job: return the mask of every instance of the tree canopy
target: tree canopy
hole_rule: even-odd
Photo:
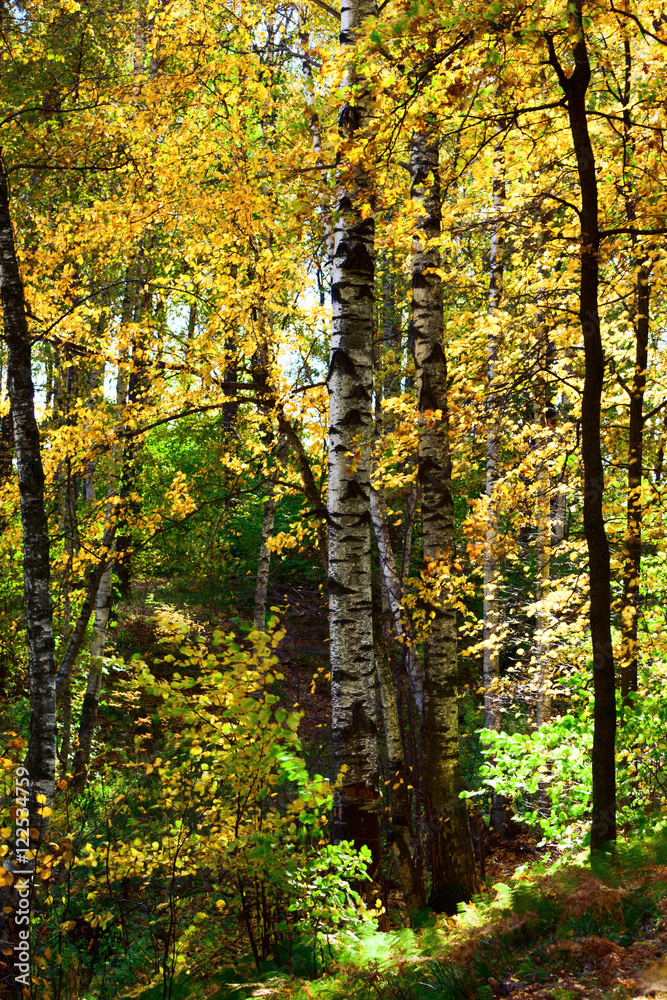
[[[0,7],[0,270],[4,339],[0,352],[0,716],[3,818],[0,830],[0,992],[45,998],[249,995],[253,976],[319,977],[352,961],[352,940],[376,947],[385,932],[404,924],[413,949],[430,948],[419,927],[448,928],[427,982],[396,981],[409,997],[504,995],[500,978],[467,993],[465,939],[481,963],[473,913],[519,908],[529,892],[559,901],[539,933],[568,936],[569,899],[597,898],[626,881],[641,840],[646,918],[623,916],[627,946],[650,940],[665,905],[655,880],[666,808],[665,469],[667,366],[663,313],[667,224],[667,17],[643,0],[441,4],[411,0],[281,3],[217,0],[25,0]],[[509,845],[519,845],[541,865],[507,889]],[[568,897],[555,870],[577,863],[578,891]],[[266,988],[295,998],[302,985],[285,979]],[[600,923],[578,938],[616,940]],[[514,967],[485,942],[510,983]]]

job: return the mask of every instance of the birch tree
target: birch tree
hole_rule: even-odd
[[[377,722],[376,718],[371,587],[370,447],[372,432],[372,362],[374,258],[374,230],[372,176],[356,145],[371,124],[372,92],[356,64],[354,46],[364,20],[378,12],[373,0],[347,0],[341,8],[340,40],[348,59],[345,80],[349,97],[338,118],[342,146],[338,167],[332,286],[333,320],[328,381],[330,411],[328,509],[329,537],[329,611],[332,699],[332,741],[334,770],[343,776],[334,807],[334,838],[369,844],[377,862],[379,850]]]
[[[460,795],[463,789],[458,742],[458,702],[457,623],[452,584],[455,554],[455,535],[447,395],[447,374],[443,332],[443,302],[441,280],[437,273],[441,215],[437,140],[421,132],[413,136],[410,164],[413,199],[418,216],[412,259],[412,305],[418,404],[421,426],[418,457],[418,472],[422,498],[423,546],[423,579],[428,629],[424,644],[423,751],[424,798],[432,882],[428,905],[437,911],[456,912],[457,903],[470,898],[476,887],[476,874],[466,807]]]

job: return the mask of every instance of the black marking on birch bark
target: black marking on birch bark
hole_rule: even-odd
[[[345,256],[340,266],[342,270],[351,271],[356,274],[372,276],[374,273],[374,261],[363,243],[356,243],[351,248],[343,250],[343,244],[341,243],[336,253],[336,256]]]
[[[357,383],[348,398],[353,398],[369,402],[372,399],[371,392],[361,383]]]
[[[347,104],[339,112],[338,126],[340,134],[346,137],[351,136],[353,132],[357,130],[360,124],[358,107]],[[341,32],[340,38],[341,44],[352,44],[352,40],[353,36],[346,32]]]
[[[423,272],[415,272],[413,276],[412,283],[413,289],[419,289],[428,288],[430,284],[429,280],[429,276],[424,274]]]
[[[356,408],[352,408],[339,420],[336,426],[339,427],[346,427],[363,426],[366,422],[363,418],[360,410]]]
[[[424,360],[424,364],[435,365],[445,367],[446,365],[446,358],[442,344],[434,343],[430,352]]]
[[[429,384],[429,379],[425,373],[420,388],[418,404],[421,411],[431,411],[437,408],[436,400]]]
[[[434,458],[428,457],[422,460],[419,464],[418,475],[418,480],[422,486],[428,485],[432,485],[439,490],[442,485],[443,470],[440,464]]]
[[[366,282],[361,283],[343,280],[335,282],[332,286],[332,303],[343,305],[350,302],[356,301],[358,302],[364,299],[369,299],[373,301],[375,297],[372,287]],[[344,297],[342,293],[347,292],[353,294],[348,294],[347,301]]]
[[[352,359],[348,353],[344,350],[339,348],[335,348],[332,352],[328,373],[325,381],[328,383],[334,373],[345,375],[352,377],[356,376],[356,368]]]
[[[341,212],[349,212],[353,211],[353,205],[351,200],[345,192],[340,198],[338,204],[338,210]]]
[[[349,527],[351,528],[361,526],[370,525],[371,519],[370,511],[365,511],[358,517],[349,521]],[[368,551],[370,551],[370,545],[368,550],[364,549],[364,554]],[[352,536],[355,538],[357,536]]]
[[[360,483],[354,480],[350,480],[346,485],[346,490],[342,498],[343,501],[360,500],[365,503],[369,501],[369,494],[365,492]]]
[[[354,588],[348,588],[341,583],[332,576],[330,576],[327,581],[327,590],[330,595],[336,595],[351,594],[355,592]]]

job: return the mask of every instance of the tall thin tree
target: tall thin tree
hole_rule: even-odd
[[[466,807],[460,796],[463,786],[459,756],[458,709],[457,614],[451,589],[456,547],[449,439],[446,356],[444,352],[442,283],[438,273],[441,220],[438,143],[432,137],[420,132],[413,137],[410,163],[412,198],[420,214],[414,240],[412,263],[412,305],[418,402],[421,425],[418,458],[418,473],[422,496],[423,549],[423,581],[428,590],[425,600],[429,625],[424,647],[423,732],[423,784],[432,882],[428,906],[440,912],[456,912],[457,904],[470,898],[476,887],[476,874]]]
[[[334,806],[334,837],[370,845],[376,864],[379,857],[379,809],[377,731],[371,590],[370,448],[372,432],[372,364],[374,257],[373,185],[370,174],[360,157],[346,155],[370,126],[373,102],[371,88],[356,66],[355,43],[364,20],[378,12],[374,0],[351,0],[342,5],[340,38],[347,60],[345,83],[350,97],[338,116],[341,141],[337,178],[337,196],[332,283],[333,320],[328,383],[330,410],[328,508],[329,540],[329,576],[328,581],[331,660],[333,761],[336,772],[343,775]]]
[[[569,9],[574,69],[567,74],[557,54],[553,34],[545,34],[549,57],[566,101],[570,132],[576,159],[581,201],[580,220],[580,267],[579,316],[583,338],[585,370],[581,420],[584,473],[583,519],[589,559],[590,603],[590,627],[593,657],[594,701],[594,735],[592,769],[592,812],[591,849],[595,851],[616,838],[616,781],[615,758],[616,718],[614,661],[611,631],[610,555],[603,510],[604,478],[601,445],[601,406],[605,361],[600,325],[599,304],[600,267],[599,263],[600,235],[596,161],[588,126],[587,94],[591,78],[591,68],[583,17],[584,0],[575,0]]]

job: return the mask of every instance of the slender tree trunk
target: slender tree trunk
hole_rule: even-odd
[[[51,806],[54,794],[56,755],[56,720],[53,616],[50,589],[50,554],[48,525],[44,499],[44,475],[41,458],[39,432],[35,415],[30,343],[23,286],[17,259],[10,209],[9,189],[4,163],[0,157],[0,284],[5,342],[8,350],[7,367],[19,485],[21,515],[23,530],[24,584],[27,625],[30,696],[30,735],[25,765],[29,778],[28,810],[32,845],[36,846],[48,821],[40,813],[43,805]],[[13,949],[18,942],[17,927],[14,916],[18,903],[17,885],[0,889],[0,943]],[[0,955],[0,977],[10,993],[18,992],[18,952],[14,950],[12,959],[5,961],[6,955]],[[34,862],[17,851],[13,858],[10,854],[1,860],[5,869],[24,872],[33,870]]]
[[[105,513],[105,534],[103,540],[103,562],[97,567],[100,574],[95,600],[95,616],[89,673],[79,722],[77,748],[74,755],[73,772],[73,788],[78,791],[86,784],[102,686],[103,660],[108,631],[108,624],[113,604],[113,552],[116,510],[115,499],[118,495],[122,472],[123,450],[122,445],[116,444],[112,453],[112,466],[111,477],[107,487],[107,503]],[[119,358],[116,386],[116,410],[119,430],[123,424],[128,392],[128,382],[122,358]],[[126,306],[120,317],[127,322],[129,318]]]
[[[551,505],[552,527],[552,547],[558,546],[568,535],[568,499],[567,486],[568,476],[567,453],[556,484],[556,493]],[[562,393],[560,401],[561,410],[565,412],[567,405],[566,397]]]
[[[308,109],[308,125],[312,137],[313,149],[316,154],[316,166],[322,167],[322,153],[321,130],[319,115],[317,108],[308,33],[304,29],[300,38],[304,53],[303,68]],[[328,265],[330,269],[333,263],[334,247],[334,228],[329,205],[323,200],[320,210]]]
[[[576,0],[571,9],[576,40],[573,47],[575,69],[568,78],[559,62],[552,38],[547,36],[550,60],[567,101],[569,123],[577,164],[581,195],[580,234],[580,319],[584,342],[585,372],[582,406],[582,453],[584,468],[584,491],[583,518],[589,558],[590,600],[590,624],[593,658],[594,700],[594,735],[592,769],[592,813],[591,850],[596,851],[616,838],[616,794],[615,761],[616,716],[614,660],[611,632],[610,556],[603,511],[604,479],[601,446],[601,402],[605,362],[601,334],[598,302],[600,237],[598,215],[598,195],[595,158],[588,129],[586,98],[591,72],[583,23],[583,0]]]
[[[78,741],[73,764],[73,788],[80,788],[85,781],[88,771],[102,685],[104,649],[106,644],[107,628],[112,602],[112,590],[113,568],[110,564],[103,574],[97,593],[96,611],[91,648],[91,661],[86,690],[82,707],[78,731]]]
[[[421,214],[414,240],[413,258],[412,308],[419,412],[421,424],[418,463],[422,502],[423,540],[423,583],[432,592],[425,598],[429,628],[424,644],[423,765],[424,798],[432,879],[429,906],[439,912],[456,912],[458,902],[469,900],[478,885],[466,807],[460,796],[463,786],[459,755],[458,728],[458,704],[457,621],[451,586],[455,555],[455,533],[447,404],[447,378],[443,331],[443,304],[441,279],[433,270],[439,266],[438,244],[441,215],[437,143],[422,135],[413,136],[410,165],[412,197]]]
[[[644,416],[644,400],[648,359],[650,288],[650,275],[641,251],[637,252],[637,237],[633,238],[633,263],[636,275],[634,314],[635,342],[635,364],[632,382],[629,388],[628,493],[627,500],[625,557],[621,614],[621,689],[624,705],[628,705],[630,694],[638,691],[638,623],[640,608],[641,555],[643,510],[642,497]],[[630,42],[627,37],[624,44],[625,58],[625,83],[623,99],[624,139],[625,150],[634,159],[635,145],[631,138],[632,121],[630,111],[632,72],[632,55]],[[626,179],[626,216],[631,225],[636,219],[636,205],[631,183]]]
[[[225,396],[230,397],[223,405],[222,410],[223,418],[222,422],[226,437],[230,438],[237,433],[238,413],[239,404],[236,395],[236,390],[232,388],[222,390]],[[238,349],[234,338],[230,337],[225,339],[225,382],[235,386],[238,379]],[[235,265],[232,269],[232,277],[236,280],[237,270]]]
[[[387,646],[389,636],[385,634],[376,654],[376,660],[383,717],[384,730],[387,749],[391,804],[390,827],[388,839],[407,908],[411,916],[425,905],[423,885],[418,876],[411,849],[411,812],[409,790],[411,779],[405,761],[397,701],[396,687],[393,676]]]
[[[401,602],[403,589],[402,578],[397,571],[394,553],[387,516],[385,487],[381,481],[371,488],[370,501],[372,521],[378,553],[383,596],[390,614],[395,637],[402,648],[409,681],[418,710],[421,716],[423,704],[423,668],[410,635],[410,626]],[[398,335],[393,297],[395,292],[394,283],[390,275],[385,274],[383,280],[383,313],[382,336],[378,341],[374,353],[375,385],[375,448],[379,448],[384,434],[391,436],[391,423],[386,428],[382,408],[382,400],[385,393],[395,396],[400,393],[400,381],[396,375],[396,360],[400,352],[400,331]],[[387,379],[382,378],[386,350],[391,352],[389,359],[392,369]],[[373,466],[373,477],[377,470]]]
[[[663,478],[664,456],[665,443],[667,439],[667,415],[663,418],[662,425],[662,429],[659,435],[654,475],[656,483],[661,483]]]
[[[44,500],[44,476],[41,458],[39,434],[34,407],[34,389],[32,380],[30,339],[26,319],[24,293],[17,260],[10,212],[8,185],[4,165],[0,163],[0,273],[5,341],[8,349],[8,379],[19,481],[24,553],[24,577],[30,672],[30,737],[26,762],[31,782],[31,818],[37,827],[42,826],[35,814],[35,798],[37,794],[45,796],[47,804],[51,805],[54,789],[56,749],[55,679],[54,644],[50,589],[50,555],[48,525]]]
[[[637,276],[635,327],[635,366],[630,393],[628,460],[628,485],[626,535],[626,551],[624,568],[621,625],[621,689],[624,702],[628,702],[630,693],[636,693],[638,689],[638,622],[640,606],[641,555],[643,510],[642,499],[644,409],[644,399],[648,359],[649,305],[650,288],[648,271],[644,265],[638,265]]]
[[[64,635],[68,635],[71,628],[71,593],[72,571],[75,556],[79,553],[80,547],[77,512],[79,478],[72,468],[72,457],[68,451],[55,476],[60,509],[60,532],[64,539],[64,548],[67,558],[61,584],[63,608],[61,626]],[[71,411],[77,397],[79,388],[79,373],[72,361],[70,352],[66,348],[61,356],[66,366],[58,380],[59,388],[59,407],[56,418],[60,427],[72,425]],[[72,692],[69,676],[59,694],[60,708],[58,756],[61,776],[65,775],[68,769],[71,740],[72,714]]]
[[[550,494],[551,481],[547,458],[539,455],[540,448],[544,451],[548,443],[549,429],[547,415],[548,406],[546,372],[548,360],[548,333],[544,313],[541,309],[537,317],[535,367],[532,383],[535,447],[538,452],[538,462],[535,485],[536,556],[535,600],[537,604],[534,639],[535,680],[536,686],[536,722],[539,727],[551,717],[551,686],[549,652],[549,635],[551,619],[546,603],[550,589],[550,574],[552,531]],[[540,281],[545,277],[540,268]]]
[[[12,460],[14,445],[11,408],[8,413],[4,414],[0,420],[0,488],[4,487],[9,481],[12,475]],[[10,662],[8,651],[3,645],[0,649],[0,699],[8,696],[8,682]],[[7,517],[0,517],[0,534],[4,531],[8,522]],[[0,377],[0,393],[1,389],[1,375]]]
[[[297,460],[305,494],[315,518],[318,543],[318,552],[325,574],[328,574],[328,543],[327,512],[322,500],[320,489],[315,481],[307,454],[300,437],[282,410],[278,407],[279,433],[285,437]]]
[[[127,598],[131,592],[132,578],[133,538],[131,528],[136,506],[132,498],[139,469],[139,451],[134,439],[130,439],[123,454],[119,493],[122,513],[117,526],[115,567],[120,592],[123,598]],[[131,408],[140,402],[146,391],[146,367],[147,353],[143,338],[134,336],[131,347],[132,352],[127,381],[126,403]],[[145,280],[145,264],[141,261],[134,266],[130,266],[129,275],[136,276],[136,280],[129,279],[123,306],[124,316],[133,317],[135,323],[139,323],[150,308],[150,293],[146,290],[142,295],[138,280]]]
[[[492,223],[490,247],[489,294],[489,331],[487,345],[487,402],[486,491],[488,502],[484,556],[484,587],[483,610],[484,629],[483,666],[485,729],[499,731],[501,724],[499,701],[500,659],[501,642],[498,591],[500,577],[497,547],[499,529],[496,494],[500,465],[500,439],[501,423],[497,381],[497,366],[501,344],[501,330],[498,315],[503,293],[504,265],[504,225],[503,216],[506,198],[505,167],[503,149],[499,146],[495,149],[492,197]],[[502,833],[504,813],[502,798],[493,791],[490,815],[490,826],[496,833]]]
[[[82,607],[64,656],[56,676],[56,695],[60,700],[67,685],[68,680],[75,666],[77,657],[84,642],[89,620],[96,603],[97,595],[101,580],[113,555],[113,549],[116,526],[115,522],[107,522],[100,547],[100,557],[98,563],[90,570],[87,578],[86,593]]]
[[[6,484],[11,477],[12,471],[12,458],[14,450],[14,440],[12,414],[10,409],[0,420],[0,485]]]
[[[396,570],[395,560],[387,520],[384,489],[381,485],[378,489],[371,488],[371,512],[380,565],[380,573],[391,616],[394,634],[404,650],[408,677],[419,713],[423,711],[423,690],[424,678],[422,665],[409,633],[409,628],[401,602],[402,592],[402,583]]]
[[[344,147],[338,173],[337,214],[332,282],[333,325],[328,383],[330,410],[328,510],[329,538],[329,608],[332,698],[332,747],[335,773],[343,775],[334,802],[334,838],[338,841],[346,839],[371,847],[373,876],[379,863],[380,846],[377,732],[371,586],[370,447],[372,431],[372,364],[374,257],[374,217],[366,213],[372,202],[372,182],[362,163],[346,164]],[[378,12],[374,0],[354,0],[342,6],[340,41],[349,54],[345,85],[355,89],[354,104],[347,103],[341,110],[338,124],[346,146],[352,146],[371,121],[372,105],[370,88],[357,73],[352,50],[363,21]]]
[[[403,529],[404,533],[403,544],[401,555],[400,580],[402,581],[409,575],[412,552],[412,540],[419,498],[418,482],[412,482],[410,488],[407,500]]]
[[[270,476],[267,488],[268,496],[264,503],[263,520],[254,601],[254,626],[260,631],[264,631],[266,627],[266,609],[271,553],[267,543],[273,534],[277,501],[276,492],[276,484],[282,473],[287,456],[287,441],[280,435],[276,449],[275,464]]]
[[[425,902],[423,879],[418,876],[411,850],[411,828],[410,775],[406,766],[399,712],[398,691],[393,672],[390,650],[398,644],[420,715],[423,701],[423,671],[409,633],[409,626],[401,606],[402,582],[397,572],[387,515],[384,483],[380,481],[371,487],[370,498],[371,512],[379,559],[383,614],[381,638],[376,634],[376,663],[388,760],[390,811],[390,826],[388,840],[411,920],[415,912],[424,908]],[[374,453],[372,461],[372,477],[376,478],[375,453],[381,446],[384,433],[391,433],[391,426],[386,428],[382,408],[385,387],[397,394],[395,377],[385,380],[383,374],[386,347],[394,342],[392,317],[393,311],[393,284],[385,277],[383,284],[383,337],[376,342],[374,353],[375,387]]]

